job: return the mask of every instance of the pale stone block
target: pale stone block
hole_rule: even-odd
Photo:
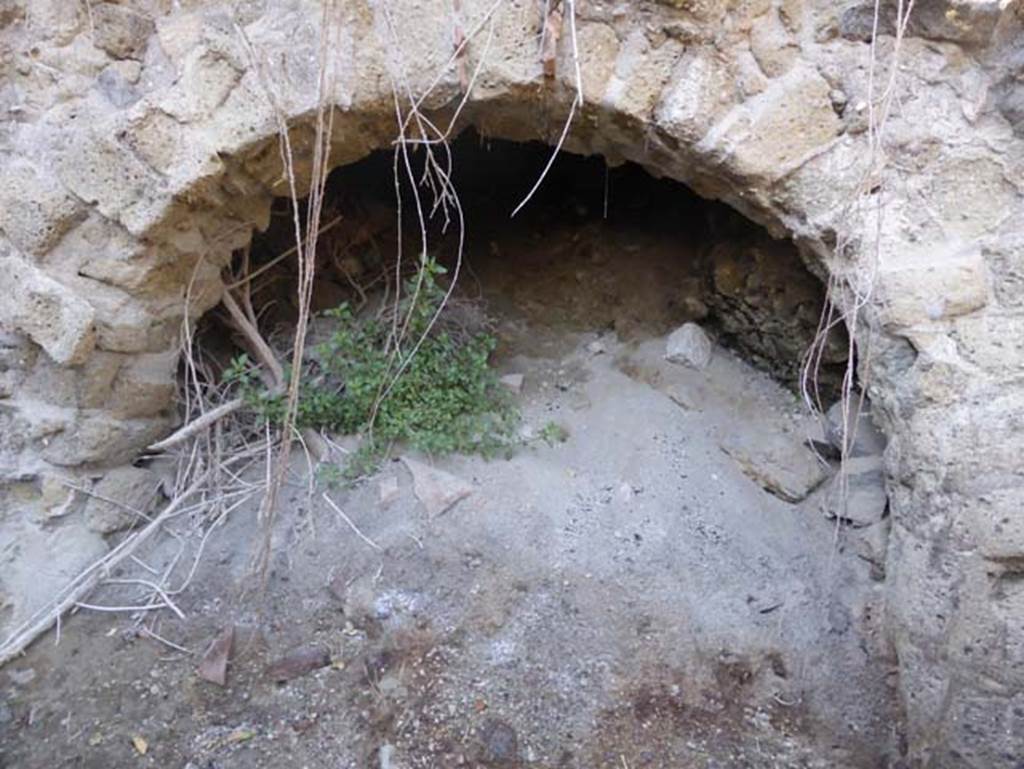
[[[0,255],[0,273],[6,276],[8,294],[0,304],[0,327],[12,328],[25,334],[42,347],[55,362],[70,365],[80,363],[86,359],[95,346],[94,312],[88,303],[35,267],[16,257]]]
[[[52,248],[73,225],[83,211],[82,204],[65,190],[57,179],[44,173],[27,162],[15,161],[4,166],[0,173],[0,227],[18,248],[29,254],[43,254]]]
[[[655,111],[655,122],[672,136],[683,142],[692,143],[698,141],[722,115],[735,105],[737,98],[734,78],[718,59],[710,54],[697,51],[684,54],[673,71],[661,100]]]
[[[721,158],[725,165],[753,183],[770,184],[790,173],[827,146],[840,133],[840,121],[832,107],[828,82],[815,70],[806,66],[796,66],[785,75],[776,79],[767,89],[723,117],[700,142],[697,149]]]
[[[979,248],[973,245],[956,244],[951,247],[936,247],[894,257],[890,263],[882,263],[877,278],[877,297],[882,307],[883,320],[890,326],[910,326],[948,320],[977,310],[985,306],[989,300],[988,272]]]
[[[125,466],[109,471],[93,490],[94,496],[90,497],[85,507],[86,526],[92,531],[102,534],[108,534],[134,526],[144,525],[151,507],[159,492],[161,481],[158,475],[147,469]]]
[[[109,218],[119,220],[135,234],[140,234],[148,220],[146,214],[150,207],[161,202],[160,192],[163,186],[153,170],[140,161],[129,148],[93,131],[83,131],[73,135],[72,141],[54,158],[57,173],[70,190],[87,203],[95,203],[100,213]],[[84,115],[79,119],[89,119]]]
[[[93,3],[91,7],[92,23],[91,33],[94,44],[116,58],[120,59],[137,57],[142,53],[149,37],[155,29],[152,19],[126,6],[103,2],[98,4]]]
[[[124,418],[151,417],[166,411],[172,404],[177,390],[175,376],[179,355],[177,348],[166,352],[134,356],[132,360],[121,369],[114,385],[108,408],[113,415]]]
[[[1015,376],[1024,370],[1024,317],[1000,313],[986,312],[956,319],[954,334],[959,352],[969,362],[993,373]]]

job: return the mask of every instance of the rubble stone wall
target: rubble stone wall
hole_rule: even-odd
[[[889,442],[886,464],[893,522],[887,577],[889,617],[915,766],[1018,767],[1024,744],[1024,43],[1020,0],[920,0],[898,52],[894,105],[884,128],[885,168],[874,185],[868,172],[871,106],[888,86],[895,45],[892,7],[880,13],[875,90],[868,91],[874,3],[827,0],[577,1],[576,36],[585,102],[568,139],[568,150],[635,162],[731,205],[775,234],[792,237],[819,276],[834,274],[875,289],[861,316],[861,366]],[[9,484],[105,473],[175,427],[175,374],[183,318],[194,319],[220,301],[222,266],[268,219],[272,197],[287,193],[277,136],[279,114],[288,121],[297,168],[308,174],[318,91],[322,6],[310,1],[124,0],[1,0],[0,5],[0,106],[7,117],[0,127],[0,479]],[[539,45],[543,3],[528,1],[355,0],[338,5],[325,39],[334,68],[329,99],[335,105],[332,162],[341,165],[391,144],[396,132],[394,96],[425,95],[423,109],[442,125],[465,97],[461,121],[494,138],[557,140],[575,91],[571,26],[564,22],[553,66],[546,69]],[[872,192],[850,208],[865,177]],[[463,36],[470,44],[448,67]]]

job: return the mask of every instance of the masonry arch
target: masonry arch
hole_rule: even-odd
[[[1010,704],[1020,691],[1019,646],[1005,635],[1021,599],[1001,575],[1014,573],[1022,545],[1007,513],[1020,495],[1014,468],[1020,441],[1012,426],[1001,426],[1021,387],[995,339],[1021,323],[1016,253],[1021,194],[1009,171],[1021,154],[1020,140],[996,103],[940,119],[927,99],[909,99],[897,123],[902,149],[933,148],[915,155],[871,241],[836,258],[836,233],[863,230],[845,205],[859,191],[864,159],[865,44],[847,15],[804,6],[675,9],[656,3],[622,13],[598,8],[579,20],[576,42],[582,66],[583,105],[564,146],[571,152],[633,162],[728,204],[775,235],[791,237],[818,276],[858,277],[859,255],[880,254],[878,290],[862,318],[872,345],[872,396],[892,444],[887,465],[896,530],[890,551],[891,635],[898,651],[913,754],[940,765],[1009,766],[1020,721]],[[10,330],[0,474],[6,479],[106,471],[172,430],[179,331],[185,312],[197,318],[221,299],[221,269],[266,221],[273,198],[284,191],[277,135],[280,117],[288,124],[298,168],[308,167],[318,88],[319,10],[297,2],[279,13],[247,12],[239,19],[216,4],[151,19],[134,11],[105,11],[126,33],[96,41],[97,58],[75,63],[81,94],[69,99],[35,82],[25,82],[41,104],[12,134],[2,260],[16,288],[1,317]],[[440,126],[466,95],[460,121],[495,139],[556,141],[576,92],[572,49],[565,36],[547,61],[535,45],[542,22],[532,5],[513,4],[493,18],[485,4],[467,3],[453,23],[472,43],[452,61],[453,16],[427,3],[399,14],[369,4],[348,6],[330,44],[334,58],[332,165],[345,165],[392,144],[395,133],[394,85],[425,97],[422,108]],[[987,78],[981,40],[996,52],[1015,24],[1005,8],[975,21],[970,34],[930,22],[907,46],[922,72],[940,72],[962,46],[978,58],[960,60],[966,77]],[[46,51],[86,39],[69,20]],[[950,423],[978,418],[987,427],[963,432]],[[922,196],[941,209],[921,214]],[[978,735],[1002,735],[989,746]],[[992,643],[964,643],[979,634]]]

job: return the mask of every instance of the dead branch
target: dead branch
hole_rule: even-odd
[[[269,374],[272,381],[266,383],[274,390],[281,388],[285,378],[283,368],[277,359],[274,353],[256,327],[234,298],[230,291],[225,291],[222,300],[230,315],[233,325],[243,336],[257,360]]]
[[[149,446],[146,451],[155,452],[160,452],[180,444],[197,435],[218,421],[235,412],[244,406],[244,400],[240,397],[221,405],[204,414],[166,438]]]
[[[191,496],[205,483],[209,474],[208,470],[197,478],[183,494],[170,501],[163,511],[144,527],[123,541],[105,556],[83,571],[58,593],[58,597],[27,620],[0,646],[0,667],[21,654],[35,639],[51,627],[64,613],[78,605],[112,569],[128,558]]]
[[[300,246],[296,245],[286,250],[265,264],[262,265],[254,271],[244,274],[225,287],[229,290],[240,287],[250,282],[257,277],[272,268],[285,259],[299,252]],[[338,215],[327,223],[320,227],[317,233],[318,237],[334,229],[343,219],[343,215]]]
[[[334,110],[330,107],[328,94],[333,93],[337,73],[329,53],[341,41],[331,38],[330,32],[333,24],[335,36],[340,34],[338,11],[335,2],[324,2],[321,20],[320,42],[318,54],[319,72],[315,126],[316,130],[311,178],[312,182],[307,204],[306,234],[304,239],[299,214],[299,198],[292,147],[285,113],[262,65],[263,59],[256,51],[244,30],[235,21],[234,26],[257,72],[278,124],[279,148],[292,202],[292,215],[298,259],[298,320],[294,335],[292,358],[295,363],[285,391],[286,401],[283,427],[274,470],[270,475],[267,489],[260,507],[259,516],[263,537],[253,559],[254,570],[265,585],[270,559],[277,498],[288,465],[298,407],[301,367],[309,321],[312,293],[317,239],[319,234],[324,190],[329,169],[330,140],[333,133]],[[278,381],[285,382],[282,370]]]
[[[322,492],[322,497],[327,503],[336,513],[353,531],[361,540],[377,551],[382,551],[382,547],[363,533],[333,500],[328,496],[326,492]]]
[[[230,314],[232,325],[245,339],[254,356],[264,368],[270,381],[266,383],[275,391],[279,390],[284,378],[283,368],[269,346],[245,312],[234,298],[230,291],[225,290],[222,301]],[[244,406],[244,399],[237,398],[220,405],[203,414],[168,437],[149,446],[147,451],[158,452],[176,446],[197,435]]]
[[[566,11],[568,15],[569,38],[571,55],[574,67],[575,89],[575,95],[561,133],[547,163],[533,186],[521,202],[516,207],[511,214],[512,218],[529,202],[540,187],[552,167],[566,140],[577,111],[582,111],[585,103],[576,28],[576,19],[575,0],[566,0]],[[556,20],[560,34],[562,20],[560,18]]]

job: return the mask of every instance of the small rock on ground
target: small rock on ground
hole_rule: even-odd
[[[722,451],[734,459],[742,472],[768,492],[788,502],[795,503],[804,499],[827,478],[826,469],[809,450],[799,443],[787,441],[776,436],[760,440],[741,434],[735,434],[722,444]]]
[[[399,485],[397,477],[393,476],[389,476],[379,480],[379,501],[382,505],[387,506],[397,498],[399,494]]]
[[[688,366],[700,370],[706,368],[710,363],[712,352],[712,343],[701,327],[694,323],[686,323],[670,335],[667,340],[665,358],[670,362]]]
[[[423,505],[431,518],[441,515],[462,499],[472,493],[473,487],[458,477],[415,460],[403,457],[403,461],[412,475],[415,496]]]
[[[294,650],[272,663],[267,670],[267,677],[278,683],[286,682],[327,666],[331,663],[330,653],[326,648],[319,646],[309,646]]]
[[[512,373],[500,377],[499,383],[514,393],[519,393],[522,389],[524,379],[524,375],[521,373]]]
[[[8,671],[8,676],[14,684],[22,686],[29,684],[36,678],[36,671],[31,668],[27,668],[23,669],[13,669]]]
[[[484,764],[492,766],[507,766],[512,764],[518,759],[518,737],[514,728],[503,720],[491,718],[487,720],[483,725],[480,732],[481,744],[481,760]]]
[[[858,457],[883,454],[887,440],[872,420],[870,402],[866,400],[860,408],[860,396],[855,392],[847,405],[848,418],[847,423],[852,434],[852,443],[849,447],[849,457]],[[844,433],[843,402],[839,400],[828,409],[825,420],[826,437],[838,450],[842,450]]]
[[[201,678],[222,687],[227,684],[227,668],[234,640],[234,626],[229,624],[210,645],[200,662],[197,672]]]

